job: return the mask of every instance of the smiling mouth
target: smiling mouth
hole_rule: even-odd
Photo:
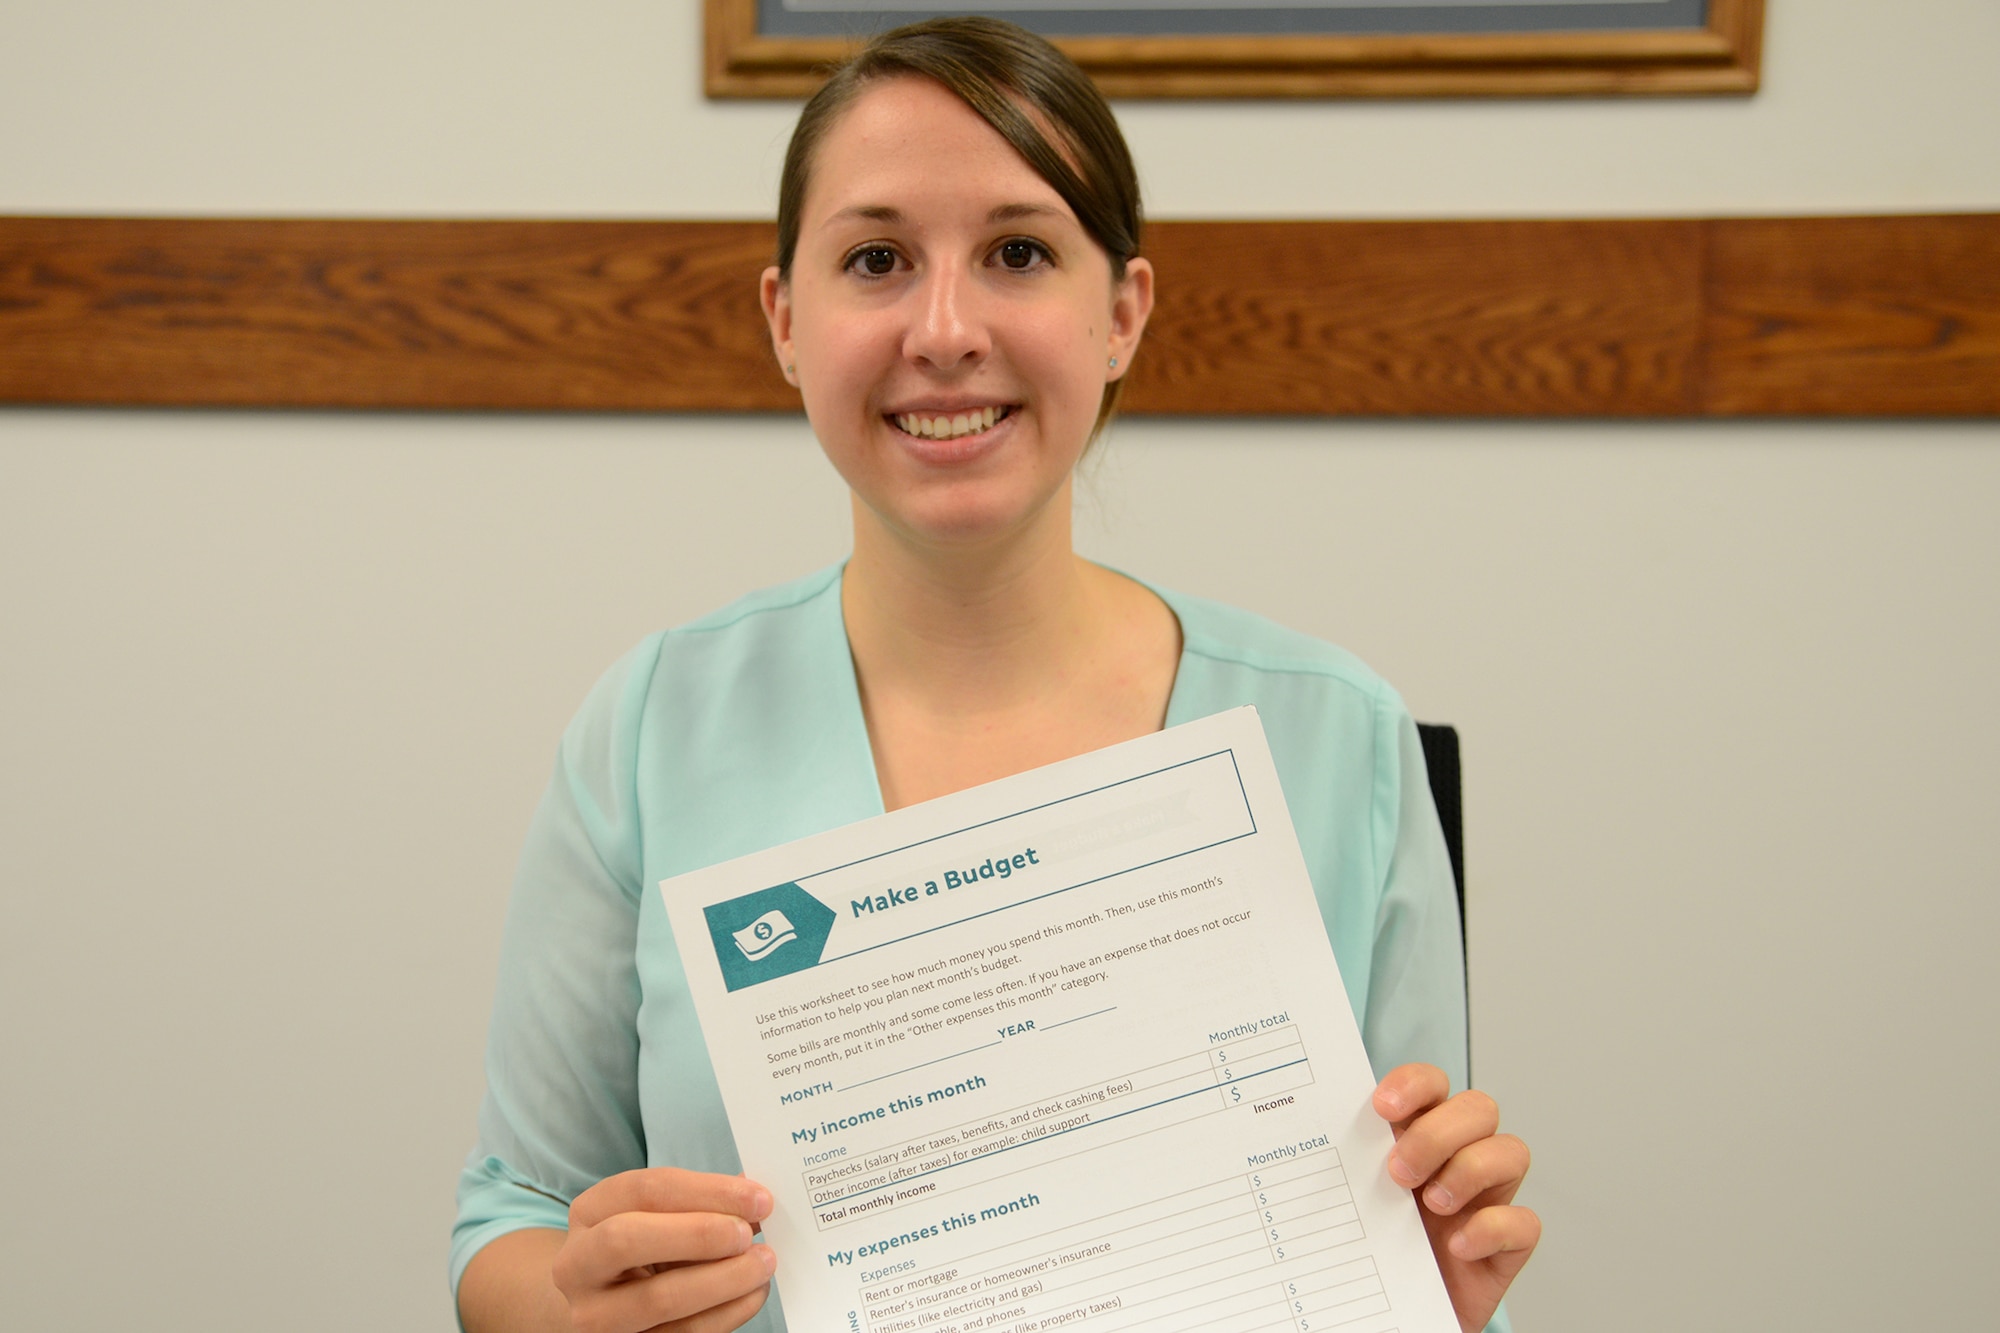
[[[888,416],[888,420],[901,431],[918,438],[950,440],[983,432],[1013,414],[1016,408],[1012,405],[991,406],[962,413],[950,414],[916,412]]]

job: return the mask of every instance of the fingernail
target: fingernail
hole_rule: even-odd
[[[775,1253],[769,1245],[759,1245],[754,1248],[753,1252],[757,1254],[767,1274],[774,1273],[777,1261]]]
[[[1472,1243],[1467,1233],[1461,1230],[1450,1238],[1447,1246],[1453,1254],[1460,1258],[1467,1258],[1471,1256],[1473,1249]]]
[[[1412,1188],[1419,1183],[1420,1177],[1398,1154],[1392,1153],[1388,1160],[1388,1170],[1393,1179],[1405,1188]]]
[[[1440,1183],[1433,1183],[1425,1193],[1425,1199],[1432,1211],[1442,1213],[1450,1211],[1454,1205],[1454,1198],[1450,1191]]]
[[[772,1195],[766,1190],[760,1187],[753,1194],[751,1204],[754,1220],[761,1220],[769,1216],[773,1205]]]

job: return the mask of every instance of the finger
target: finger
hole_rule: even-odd
[[[1421,1114],[1405,1126],[1388,1158],[1389,1176],[1405,1188],[1414,1188],[1427,1180],[1456,1153],[1471,1143],[1493,1136],[1499,1124],[1498,1105],[1482,1091],[1469,1090]]]
[[[707,1212],[656,1213],[628,1212],[612,1216],[596,1226],[578,1231],[557,1283],[565,1290],[584,1291],[613,1284],[630,1271],[656,1264],[683,1264],[719,1260],[743,1254],[752,1244],[751,1228],[742,1218]]]
[[[1422,1198],[1425,1207],[1435,1214],[1450,1215],[1476,1201],[1482,1204],[1509,1204],[1529,1169],[1530,1155],[1526,1144],[1513,1135],[1498,1134],[1465,1146],[1452,1156],[1423,1189]]]
[[[768,1216],[772,1206],[770,1191],[744,1177],[689,1171],[677,1168],[649,1168],[619,1173],[600,1182],[578,1196],[570,1207],[570,1228],[593,1226],[613,1215],[629,1212],[709,1212],[730,1214],[754,1223]]]
[[[1374,1106],[1379,1115],[1399,1127],[1429,1108],[1445,1101],[1450,1094],[1449,1076],[1435,1065],[1407,1064],[1393,1070],[1380,1081],[1374,1095]]]
[[[656,1326],[647,1333],[728,1333],[739,1328],[758,1312],[768,1299],[770,1284],[766,1283],[746,1294],[674,1323]]]
[[[1480,1209],[1471,1215],[1450,1239],[1448,1249],[1455,1258],[1469,1262],[1484,1260],[1489,1262],[1498,1276],[1508,1281],[1527,1261],[1541,1236],[1541,1220],[1533,1210],[1518,1206],[1494,1206]]]
[[[767,1284],[775,1267],[775,1257],[768,1246],[759,1245],[736,1257],[682,1267],[599,1291],[586,1304],[589,1326],[608,1329],[649,1329],[659,1325],[669,1325],[703,1314],[753,1292]]]

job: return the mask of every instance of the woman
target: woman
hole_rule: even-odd
[[[1448,1290],[1465,1329],[1482,1328],[1539,1235],[1534,1214],[1510,1205],[1528,1159],[1481,1093],[1448,1094],[1464,1052],[1456,912],[1412,727],[1396,696],[1345,654],[1226,608],[1162,593],[1077,557],[1070,542],[1071,472],[1112,411],[1152,307],[1152,268],[1138,253],[1137,180],[1114,120],[1083,74],[1045,42],[1003,22],[964,18],[887,33],[831,81],[804,111],[784,167],[778,260],[761,282],[774,349],[824,448],[853,491],[854,551],[843,567],[749,597],[711,618],[649,640],[604,678],[572,726],[528,842],[509,915],[477,1148],[462,1181],[453,1266],[467,1329],[716,1330],[781,1326],[764,1304],[778,1257],[753,1237],[771,1196],[741,1175],[662,912],[644,887],[679,872],[1138,736],[1240,702],[1260,705],[1349,993],[1382,1079],[1374,1106],[1399,1129],[1390,1172],[1418,1195]]]

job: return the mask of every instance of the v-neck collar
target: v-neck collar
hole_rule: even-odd
[[[877,766],[859,694],[858,678],[844,616],[843,584],[848,561],[844,559],[835,566],[820,599],[825,605],[817,609],[818,653],[840,707],[839,725],[852,741],[843,763],[855,765],[840,785],[843,789],[866,793],[868,809],[859,818],[886,813]],[[1135,582],[1160,598],[1177,621],[1181,645],[1162,729],[1193,719],[1186,715],[1193,709],[1187,607],[1177,595],[1113,566],[1099,566]]]

